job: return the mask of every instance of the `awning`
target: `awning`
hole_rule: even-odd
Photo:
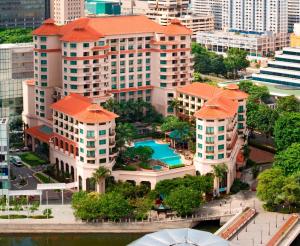
[[[29,128],[25,130],[26,134],[27,134],[35,138],[39,139],[39,140],[48,144],[49,144],[49,139],[53,137],[53,132],[52,128],[49,127],[45,125],[39,125],[41,126],[36,126]]]
[[[62,190],[66,189],[66,184],[64,183],[50,183],[48,184],[37,184],[37,190]]]
[[[9,190],[8,192],[8,196],[33,196],[38,195],[39,197],[42,193],[42,191],[38,190]]]

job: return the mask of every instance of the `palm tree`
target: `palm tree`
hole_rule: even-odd
[[[219,186],[222,181],[225,177],[226,173],[227,173],[228,169],[227,165],[225,163],[221,163],[223,164],[215,165],[213,167],[213,172],[215,179],[215,187],[217,187],[217,195],[219,195]]]
[[[117,147],[122,149],[124,146],[126,142],[130,144],[134,138],[137,134],[137,131],[134,125],[130,123],[119,123],[117,126],[116,130],[117,136],[116,134],[116,139]]]
[[[100,166],[93,174],[93,178],[98,185],[97,190],[100,193],[105,193],[105,178],[109,177],[111,173],[112,172],[108,169],[102,166]]]
[[[176,116],[179,109],[180,105],[180,101],[179,100],[175,98],[175,99],[172,100],[169,106],[174,109],[175,113]]]

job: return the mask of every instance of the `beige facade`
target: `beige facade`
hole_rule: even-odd
[[[69,22],[84,16],[84,0],[50,0],[50,17],[54,19],[56,24],[61,25],[63,25]]]
[[[215,183],[215,188],[217,192],[222,187],[221,191],[225,191],[224,188],[228,191],[232,183],[236,176],[238,158],[241,157],[240,151],[244,143],[243,137],[246,132],[246,104],[247,94],[238,90],[238,87],[231,85],[224,89],[213,86],[203,83],[195,83],[177,89],[177,99],[179,103],[178,115],[183,118],[195,119],[196,123],[196,153],[194,159],[195,168],[201,175],[205,175],[209,173],[213,173],[213,166],[225,163],[228,169],[227,176],[221,185],[216,178]]]

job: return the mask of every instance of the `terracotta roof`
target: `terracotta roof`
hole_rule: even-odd
[[[140,16],[112,16],[92,18],[81,18],[73,21],[63,26],[59,26],[55,25],[53,20],[47,20],[40,27],[33,31],[33,35],[60,35],[63,41],[93,41],[103,36],[107,36],[127,34],[150,33],[164,33],[167,35],[191,35],[192,31],[179,23],[176,22],[167,26],[162,26],[142,15]]]
[[[222,89],[216,86],[211,85],[204,83],[194,82],[196,83],[189,84],[185,86],[179,88],[176,90],[180,93],[188,94],[189,95],[199,97],[206,99],[209,99],[221,92],[222,92]]]
[[[206,119],[224,119],[233,117],[237,112],[238,107],[238,103],[237,101],[226,98],[223,96],[217,96],[207,101],[200,110],[193,115],[197,118]]]
[[[235,85],[229,85],[224,89],[222,90],[221,95],[231,99],[233,100],[237,100],[246,99],[248,98],[248,94],[240,90],[239,91],[239,87]]]
[[[97,123],[110,121],[118,117],[118,115],[106,110],[98,105],[92,103],[90,98],[85,97],[78,94],[72,94],[65,97],[56,103],[52,104],[51,108],[55,110],[66,114],[73,117],[78,120],[85,123]]]
[[[44,125],[38,125],[40,126],[36,126],[26,129],[25,132],[29,135],[40,140],[41,141],[47,143],[49,143],[50,138],[54,136],[53,135],[52,128],[49,127]]]

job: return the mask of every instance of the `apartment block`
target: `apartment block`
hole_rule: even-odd
[[[192,119],[196,121],[196,154],[194,158],[194,164],[197,172],[202,175],[205,175],[213,172],[213,166],[225,163],[228,169],[226,179],[221,183],[215,183],[215,188],[219,191],[225,191],[229,192],[229,188],[236,177],[236,172],[239,167],[244,164],[243,155],[241,149],[244,144],[244,134],[246,134],[246,104],[247,94],[239,90],[237,85],[229,85],[225,88],[221,88],[203,83],[194,83],[177,89],[177,98],[180,103],[178,114],[179,118]]]
[[[50,15],[52,19],[54,19],[55,23],[59,25],[63,25],[81,17],[84,17],[85,1],[83,0],[50,0]]]
[[[183,25],[192,30],[193,34],[193,38],[196,39],[196,37],[197,33],[202,32],[210,32],[214,30],[214,18],[212,15],[202,16],[189,15],[185,15],[178,18],[178,19],[182,24]]]
[[[293,32],[294,26],[294,24],[299,23],[300,23],[300,1],[298,0],[288,0],[288,28],[289,32]]]
[[[268,0],[264,1],[244,0],[238,0],[234,1],[227,0],[223,1],[222,16],[222,29],[225,30],[250,31],[255,32],[262,32],[269,31],[275,33],[286,33],[288,30],[288,7],[287,0]]]
[[[253,74],[252,77],[253,81],[258,81],[256,82],[278,85],[293,88],[299,88],[300,84],[300,69],[299,65],[300,61],[300,48],[292,48],[286,47],[279,53],[275,55],[275,60],[268,62],[268,66],[265,68],[261,68],[259,74]]]
[[[9,146],[9,123],[8,118],[0,118],[0,197],[8,194],[8,189],[10,188],[10,184],[9,179],[10,181],[9,172],[9,160],[8,156]]]
[[[17,44],[1,44],[0,47],[0,118],[20,116],[22,112],[23,108],[22,97],[23,99],[22,82],[25,79],[29,79],[33,78],[34,71],[33,60],[33,43],[21,43]]]
[[[198,43],[204,46],[209,50],[214,51],[220,53],[226,53],[228,49],[233,48],[237,48],[245,50],[249,53],[249,56],[260,57],[271,56],[275,54],[275,52],[280,50],[284,47],[289,46],[289,39],[290,35],[287,33],[269,33],[271,32],[264,33],[238,32],[230,32],[216,31],[214,32],[202,32],[197,34],[197,43]]]

